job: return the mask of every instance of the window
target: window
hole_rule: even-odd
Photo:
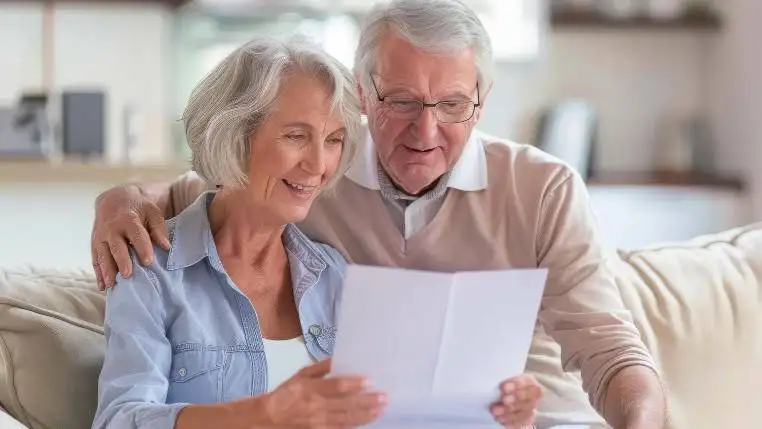
[[[342,0],[333,13],[308,13],[306,8],[279,9],[270,16],[262,16],[250,10],[258,8],[248,8],[249,17],[242,16],[243,7],[247,0],[236,0],[242,9],[227,9],[228,13],[236,12],[235,26],[229,26],[223,16],[216,25],[217,39],[203,49],[202,60],[204,71],[208,71],[230,52],[254,34],[266,34],[278,36],[287,36],[294,33],[304,34],[316,40],[329,52],[350,68],[353,64],[354,53],[359,37],[359,23],[355,16],[359,16],[374,2],[363,0]],[[545,1],[539,0],[464,0],[477,12],[491,37],[495,60],[499,62],[531,60],[539,54],[541,29],[541,11]],[[241,22],[251,17],[250,24],[242,26]],[[211,4],[218,0],[204,0]]]
[[[360,29],[356,20],[346,15],[338,15],[325,20],[321,29],[321,34],[316,37],[320,42],[325,50],[336,58],[349,68],[353,67],[355,50],[359,39],[359,33]]]
[[[529,60],[539,55],[541,28],[541,9],[542,5],[540,0],[495,0],[487,2],[484,12],[479,13],[480,17],[490,36],[492,42],[495,61],[516,61]]]

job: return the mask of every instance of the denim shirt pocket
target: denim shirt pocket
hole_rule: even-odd
[[[209,349],[200,344],[185,343],[175,346],[174,350],[169,378],[168,402],[209,403],[218,403],[221,397],[222,381],[221,377],[224,358],[222,351]]]

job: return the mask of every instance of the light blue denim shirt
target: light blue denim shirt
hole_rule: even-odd
[[[204,194],[178,216],[167,222],[172,246],[169,252],[155,246],[155,261],[148,267],[141,266],[133,256],[133,274],[129,279],[119,278],[116,287],[108,292],[105,322],[107,350],[99,381],[99,401],[93,428],[173,428],[179,411],[188,404],[218,403],[264,393],[267,389],[267,363],[256,310],[225,273],[214,242],[206,211],[214,196],[214,191]],[[314,359],[323,360],[332,353],[335,337],[337,311],[346,264],[345,259],[332,247],[311,241],[293,225],[287,225],[283,239],[288,255],[295,298],[307,349]]]

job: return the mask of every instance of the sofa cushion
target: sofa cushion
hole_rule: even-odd
[[[27,269],[0,270],[0,405],[27,427],[35,429],[80,429],[90,427],[97,403],[97,382],[105,349],[102,325],[105,307],[105,295],[97,289],[92,274],[86,272]]]
[[[762,419],[760,400],[762,394],[762,224],[695,239],[688,242],[620,253],[621,260],[618,264],[618,286],[625,304],[631,311],[647,346],[653,353],[669,392],[671,428],[706,429],[724,427],[756,427]]]

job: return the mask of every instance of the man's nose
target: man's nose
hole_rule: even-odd
[[[426,107],[423,110],[415,123],[417,137],[424,142],[430,142],[436,140],[438,132],[439,124],[434,108]]]

